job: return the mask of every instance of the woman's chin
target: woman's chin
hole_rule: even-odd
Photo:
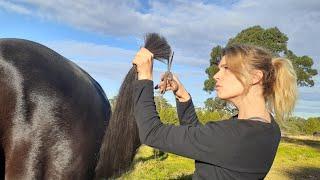
[[[220,99],[225,99],[225,97],[218,93],[217,92],[217,97]]]
[[[222,95],[224,94],[219,94],[218,92],[217,97],[222,100],[227,100],[228,98],[229,97]]]

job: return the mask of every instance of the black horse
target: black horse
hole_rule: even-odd
[[[124,109],[122,115],[122,121],[112,122],[110,104],[104,92],[98,83],[74,63],[48,48],[35,42],[18,39],[0,39],[0,179],[90,179],[104,177],[109,177],[122,171],[127,168],[140,144],[136,127],[129,112]],[[112,148],[112,152],[107,150]]]

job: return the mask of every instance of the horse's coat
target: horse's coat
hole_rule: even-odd
[[[99,151],[111,113],[109,101],[99,84],[85,72],[72,62],[46,47],[30,41],[17,39],[0,39],[0,178],[13,179],[92,179],[99,155]]]

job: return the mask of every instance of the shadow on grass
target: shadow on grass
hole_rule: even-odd
[[[177,180],[192,180],[192,175],[194,174],[186,174],[188,175],[183,175],[179,176],[176,178],[174,179]]]
[[[157,160],[163,161],[163,160],[167,159],[168,155],[168,153],[164,153],[163,155],[156,157],[153,155],[147,156],[149,157],[140,157],[134,160],[133,164],[134,162],[134,164],[139,162],[143,162],[154,159]]]
[[[301,168],[298,168],[294,170],[289,171],[285,171],[285,172],[290,179],[295,180],[320,180],[320,166],[319,168],[311,167],[305,167]],[[187,174],[189,175],[185,175],[179,176],[176,178],[174,179],[179,180],[192,180],[192,175],[194,174]]]
[[[136,159],[135,159],[133,163],[144,162],[155,158],[154,157],[152,154],[151,156],[145,157],[140,157]]]
[[[319,180],[320,178],[320,166],[319,168],[315,167],[301,167],[303,168],[298,168],[294,170],[286,171],[284,172],[291,178],[289,179],[302,180]]]
[[[320,150],[320,141],[312,140],[308,140],[298,139],[287,137],[283,137],[280,139],[284,142],[292,143],[302,145],[306,145],[317,149]]]

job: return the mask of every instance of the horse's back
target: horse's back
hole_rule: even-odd
[[[0,141],[5,154],[6,178],[34,178],[38,179],[47,178],[79,179],[92,177],[100,145],[110,113],[110,107],[105,95],[99,84],[80,68],[73,63],[52,50],[39,44],[29,41],[17,39],[0,39]]]

